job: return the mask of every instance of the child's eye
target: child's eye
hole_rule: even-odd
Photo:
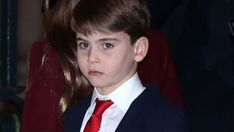
[[[81,43],[78,43],[79,48],[84,49],[89,47],[90,45],[88,43],[84,42],[79,42]]]
[[[114,45],[109,43],[104,43],[103,46],[105,49],[112,48],[114,47]]]

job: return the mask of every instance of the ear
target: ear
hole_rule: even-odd
[[[135,49],[135,55],[134,60],[137,62],[141,62],[145,57],[148,51],[149,42],[147,37],[140,37],[135,43],[134,45],[135,47],[134,51]]]

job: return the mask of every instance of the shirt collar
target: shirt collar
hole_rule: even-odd
[[[119,87],[116,89],[111,93],[107,95],[103,95],[99,94],[96,88],[94,88],[93,94],[92,96],[91,105],[93,105],[97,97],[98,98],[101,100],[107,100],[109,99],[123,111],[126,112],[135,98],[137,98],[144,90],[145,89],[141,82],[137,73],[135,73],[130,79],[125,82]]]

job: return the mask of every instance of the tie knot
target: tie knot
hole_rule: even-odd
[[[110,100],[102,100],[96,99],[96,104],[95,109],[93,113],[93,115],[98,116],[102,116],[103,112],[114,103]]]

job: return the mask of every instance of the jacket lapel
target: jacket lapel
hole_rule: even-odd
[[[81,101],[82,103],[78,105],[77,113],[76,117],[77,121],[77,126],[76,126],[78,131],[79,130],[80,130],[82,123],[84,117],[87,110],[90,105],[91,100],[91,96],[89,96],[83,101]]]
[[[121,121],[116,130],[116,132],[121,131],[135,131],[140,130],[141,126],[142,126],[145,119],[143,118],[146,118],[145,114],[147,114],[148,108],[149,110],[152,104],[152,100],[155,100],[155,96],[157,99],[160,96],[158,91],[158,87],[154,85],[147,85],[148,89],[147,87],[146,90],[133,101],[127,112]]]
[[[116,130],[116,132],[118,131],[122,131],[133,130],[133,128],[136,128],[138,124],[137,125],[137,120],[139,120],[137,115],[138,115],[142,112],[142,108],[144,105],[143,106],[144,100],[142,100],[142,95],[143,97],[146,90],[140,95],[140,96],[135,99],[129,108],[127,112],[121,121]]]

